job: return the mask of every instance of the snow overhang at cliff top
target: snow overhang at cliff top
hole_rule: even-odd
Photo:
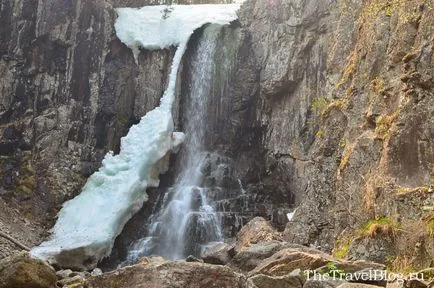
[[[223,25],[237,19],[236,11],[240,8],[239,4],[205,4],[201,5],[185,5],[163,6],[147,6],[139,9],[133,8],[117,8],[118,16],[115,27],[118,38],[125,44],[133,50],[136,60],[139,53],[139,47],[150,49],[157,49],[166,48],[172,46],[177,46],[187,41],[192,33],[197,29],[207,23],[221,24]]]

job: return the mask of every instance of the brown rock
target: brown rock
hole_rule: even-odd
[[[272,277],[267,275],[259,274],[252,277],[248,280],[250,285],[254,287],[261,288],[302,288],[305,280],[299,273],[292,273],[287,275],[281,276]]]
[[[276,241],[272,241],[274,242],[267,243],[253,244],[236,254],[233,258],[231,264],[236,267],[244,271],[249,271],[257,267],[262,260],[267,258],[271,256],[275,253],[282,247],[283,243]]]
[[[237,240],[235,248],[235,252],[238,253],[244,249],[246,249],[252,244],[274,240],[279,240],[281,239],[280,235],[264,218],[260,217],[255,217],[257,218],[252,219],[248,224],[243,227],[237,235]]]
[[[203,254],[201,256],[204,262],[206,263],[220,265],[224,265],[228,263],[231,259],[230,252],[234,247],[233,245],[229,245],[225,243],[221,243],[209,248],[205,250]]]
[[[382,264],[363,260],[357,260],[355,261],[342,261],[337,264],[337,267],[342,270],[343,270],[348,273],[351,273],[363,270],[385,270],[386,266]]]
[[[27,252],[23,252],[4,259],[0,261],[0,288],[49,288],[56,287],[56,274],[54,269],[43,261],[32,258]]]
[[[408,288],[427,288],[428,285],[422,281],[417,279],[410,279],[406,281],[405,282],[405,287]]]
[[[227,267],[216,265],[212,265],[195,262],[151,262],[148,264],[139,264],[127,267],[99,276],[90,278],[86,284],[91,288],[187,288],[209,288],[213,287],[224,288],[246,288],[246,278]]]
[[[85,282],[85,278],[79,275],[77,275],[75,276],[70,278],[66,278],[59,281],[56,283],[62,287],[66,287],[65,286],[69,287],[73,285],[83,285]]]
[[[301,251],[298,249],[292,248],[288,248],[280,251],[276,253],[272,256],[264,260],[254,269],[248,274],[250,275],[263,274],[267,275],[276,276],[282,276],[295,270],[295,269],[308,270],[314,270],[325,265],[329,262],[333,261],[333,258],[329,255],[320,252],[316,253],[309,253],[307,249],[305,251]]]

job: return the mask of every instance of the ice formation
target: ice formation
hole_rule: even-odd
[[[178,51],[183,54],[181,47],[186,45],[191,34],[198,28],[208,23],[225,25],[238,18],[236,12],[240,6],[239,4],[205,4],[203,5],[185,5],[163,6],[146,6],[140,9],[130,8],[121,8],[117,10],[119,16],[115,24],[116,32],[119,39],[133,50],[137,62],[140,47],[148,49],[159,49],[179,45]]]
[[[93,268],[103,258],[110,254],[115,239],[121,232],[125,224],[142,206],[147,199],[146,188],[158,186],[161,160],[184,140],[184,134],[174,132],[173,118],[171,113],[178,70],[189,39],[194,30],[207,23],[226,24],[236,19],[236,11],[240,5],[229,4],[227,5],[147,6],[140,9],[122,8],[117,10],[119,16],[115,24],[116,34],[120,40],[132,49],[137,62],[140,47],[147,49],[160,49],[178,45],[172,64],[168,86],[161,100],[160,106],[147,113],[138,124],[132,127],[127,135],[121,141],[121,149],[119,154],[108,153],[103,160],[102,167],[89,178],[80,195],[64,204],[49,240],[32,249],[32,255],[56,263],[62,267],[85,269]]]
[[[296,208],[295,210],[289,213],[287,213],[287,217],[288,221],[291,221],[293,218],[296,211]]]

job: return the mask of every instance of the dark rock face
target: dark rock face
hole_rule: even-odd
[[[393,245],[380,259],[371,253],[363,258],[385,261],[386,254],[404,257],[412,254],[409,242],[426,248],[418,249],[432,255],[433,242],[425,219],[432,219],[432,208],[422,207],[431,200],[434,151],[433,136],[433,96],[433,46],[432,37],[434,16],[431,5],[425,1],[396,1],[387,10],[385,1],[258,1],[248,1],[240,11],[240,24],[250,43],[248,56],[242,63],[251,63],[249,75],[256,80],[255,85],[246,81],[238,88],[256,104],[250,127],[256,128],[260,136],[250,150],[261,156],[249,158],[248,167],[257,167],[261,177],[252,181],[261,189],[265,189],[268,197],[275,195],[281,202],[292,203],[284,195],[294,195],[298,208],[293,219],[287,226],[284,236],[288,241],[308,245],[314,245],[329,252],[333,249],[336,239],[352,242],[368,220],[389,217],[413,232],[411,237],[394,232]],[[351,245],[351,251],[358,251],[357,244],[367,241],[357,241]],[[261,159],[259,167],[252,165],[252,159]],[[243,164],[241,157],[247,154],[240,153],[236,161]],[[420,191],[426,191],[426,195],[420,198]]]
[[[78,2],[70,1],[22,1],[1,1],[0,92],[0,135],[0,185],[7,201],[39,217],[54,216],[53,208],[77,194],[88,176],[97,169],[104,154],[109,150],[118,151],[121,137],[125,135],[131,125],[138,122],[141,116],[156,106],[165,88],[168,70],[174,49],[140,53],[139,65],[135,64],[131,51],[116,39],[113,26],[116,14],[111,4],[105,1]]]

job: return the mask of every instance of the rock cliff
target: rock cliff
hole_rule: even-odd
[[[256,126],[262,128],[262,147],[265,151],[265,180],[279,186],[268,193],[274,193],[286,186],[294,196],[298,207],[292,222],[287,225],[284,235],[286,240],[306,245],[314,245],[326,251],[334,251],[341,256],[358,257],[385,262],[395,267],[411,263],[417,266],[428,266],[433,256],[432,228],[433,170],[434,151],[433,136],[434,127],[433,116],[433,26],[434,16],[432,2],[428,1],[255,1],[247,2],[240,13],[240,22],[251,40],[251,57],[257,68],[258,89],[252,98],[257,99]]]
[[[433,232],[434,93],[434,7],[430,0],[303,0],[248,0],[239,11],[239,45],[232,80],[228,85],[225,98],[209,107],[212,147],[229,157],[233,179],[239,179],[250,198],[248,216],[262,215],[284,229],[288,208],[298,207],[294,217],[286,226],[284,237],[287,241],[316,247],[343,257],[354,257],[386,262],[395,267],[404,265],[429,266],[434,254]],[[98,168],[103,155],[109,150],[119,150],[119,140],[138,119],[157,104],[166,84],[168,70],[174,50],[142,51],[136,65],[131,51],[115,37],[113,25],[116,14],[113,7],[145,5],[150,1],[1,0],[0,11],[0,172],[0,194],[9,206],[20,210],[21,214],[45,223],[54,217],[59,204],[77,194],[87,177]],[[177,125],[182,128],[182,96],[176,106]],[[187,64],[182,73],[188,78]]]

